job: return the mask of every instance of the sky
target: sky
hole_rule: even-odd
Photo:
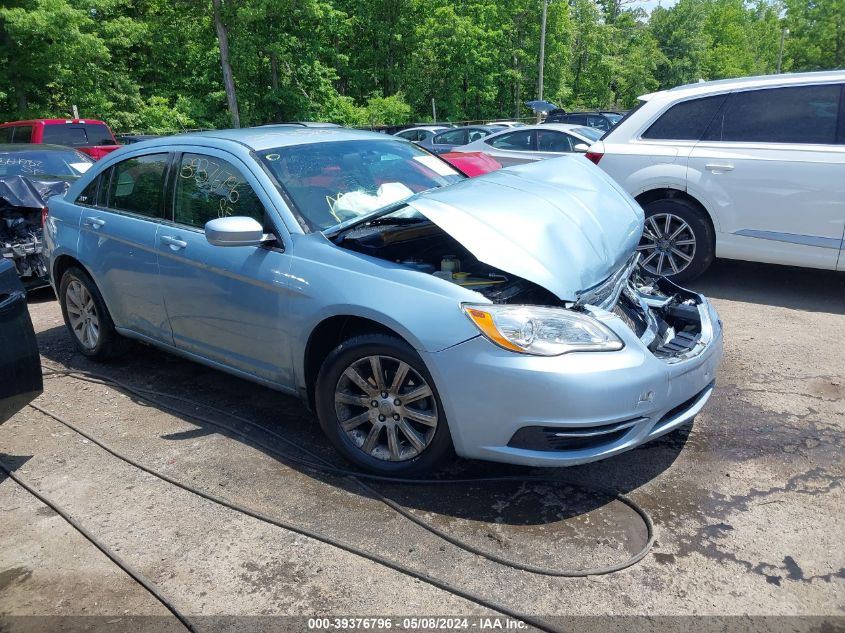
[[[632,2],[630,6],[635,7],[640,7],[649,12],[657,6],[662,6],[667,8],[673,6],[677,0],[637,0]]]

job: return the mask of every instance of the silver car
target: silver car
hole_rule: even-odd
[[[600,139],[603,132],[594,128],[567,124],[540,124],[501,131],[453,149],[457,152],[482,152],[494,158],[504,166],[508,166],[563,156],[572,153],[586,153],[592,143]]]
[[[128,146],[102,159],[63,196],[51,199],[44,231],[51,277],[71,337],[82,354],[100,360],[121,353],[133,338],[303,399],[313,408],[326,435],[347,459],[372,472],[406,476],[433,469],[453,455],[536,466],[560,466],[588,462],[625,451],[690,421],[709,399],[722,348],[721,326],[714,309],[704,297],[640,272],[635,251],[643,225],[643,210],[600,170],[578,155],[465,179],[446,163],[409,142],[374,133],[340,129],[265,128],[219,131],[158,139]]]

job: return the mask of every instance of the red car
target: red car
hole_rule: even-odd
[[[73,147],[87,154],[96,160],[121,147],[117,143],[111,130],[104,122],[90,119],[35,119],[0,124],[0,143],[22,143],[63,145]]]
[[[444,159],[469,177],[474,177],[503,168],[500,163],[486,154],[479,152],[447,152],[449,153],[440,154],[440,158]]]

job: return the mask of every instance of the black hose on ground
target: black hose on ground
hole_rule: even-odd
[[[145,589],[176,617],[191,633],[199,633],[187,617],[183,614],[144,576],[139,572],[135,570],[110,548],[99,540],[69,514],[57,504],[35,489],[18,475],[7,465],[0,460],[0,470],[4,471],[11,479],[33,496],[60,516],[86,539],[128,575]]]
[[[209,417],[180,409],[161,400],[165,398],[191,404],[224,415],[263,432],[300,452],[310,456],[316,463],[278,450],[254,438],[246,438],[254,445],[284,461],[292,462],[315,472],[346,477],[410,521],[461,549],[508,567],[537,574],[561,577],[579,577],[612,573],[634,565],[648,553],[655,539],[653,522],[647,512],[633,500],[617,492],[547,477],[525,477],[513,476],[449,479],[408,479],[373,475],[335,467],[320,456],[297,445],[283,436],[243,417],[189,398],[149,389],[132,386],[104,375],[80,370],[60,369],[45,366],[45,377],[71,377],[79,380],[116,387],[164,409],[241,435],[239,430]],[[647,541],[642,549],[626,561],[605,567],[586,569],[551,569],[512,561],[468,544],[425,522],[392,500],[387,498],[362,480],[396,484],[443,485],[514,482],[527,482],[570,485],[588,491],[605,494],[627,505],[642,519],[647,531]],[[183,483],[140,463],[112,448],[61,417],[37,405],[31,403],[31,407],[61,423],[119,459],[162,480],[210,501],[268,523],[306,536],[362,557],[490,609],[523,621],[543,631],[555,631],[549,624],[528,615],[519,613],[507,607],[371,552],[216,496]]]

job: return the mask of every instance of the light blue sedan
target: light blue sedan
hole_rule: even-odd
[[[636,202],[586,159],[577,155],[502,170],[472,180],[412,143],[380,134],[341,129],[276,128],[219,131],[157,139],[128,146],[102,159],[61,197],[51,199],[44,232],[51,277],[70,333],[80,353],[99,360],[121,353],[132,338],[302,398],[313,408],[326,435],[346,458],[368,471],[394,475],[414,475],[438,467],[452,455],[537,466],[561,466],[592,461],[625,451],[692,420],[710,396],[722,350],[721,323],[707,299],[639,270],[636,251],[644,216]]]

